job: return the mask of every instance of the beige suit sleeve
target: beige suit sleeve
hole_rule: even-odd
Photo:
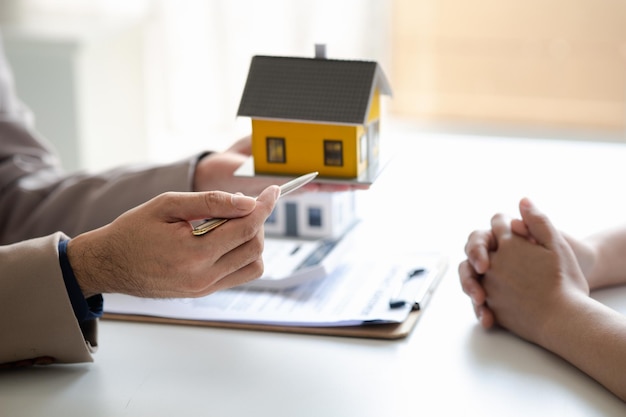
[[[191,191],[193,173],[198,156],[165,165],[142,165],[128,166],[99,173],[64,173],[42,141],[26,127],[0,119],[0,217],[0,244],[9,244],[62,231],[72,237],[86,231],[95,229],[109,223],[122,213],[164,192],[171,191]]]
[[[15,95],[11,73],[5,61],[0,39],[0,246],[0,275],[0,363],[12,362],[44,356],[51,356],[58,362],[83,362],[92,360],[91,353],[96,344],[96,320],[89,321],[80,328],[68,297],[58,260],[58,242],[61,237],[73,236],[109,223],[122,213],[165,191],[191,191],[193,173],[198,156],[163,166],[131,166],[100,173],[68,173],[64,172],[54,151],[47,141],[39,136],[35,130],[31,114]]]
[[[91,335],[84,335],[75,317],[64,283],[58,259],[58,242],[65,235],[57,233],[52,235],[0,247],[0,334],[2,338],[0,345],[0,364],[45,356],[49,356],[59,363],[92,362],[91,356],[96,344]]]

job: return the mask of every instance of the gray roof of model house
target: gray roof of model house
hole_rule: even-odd
[[[263,119],[280,119],[297,121],[326,122],[345,124],[364,124],[367,120],[372,95],[377,87],[382,94],[391,95],[391,88],[381,68],[376,62],[364,61],[335,60],[322,58],[311,58],[255,56],[252,60],[237,115]]]

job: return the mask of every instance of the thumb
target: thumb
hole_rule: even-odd
[[[273,209],[276,202],[280,196],[280,188],[275,185],[271,185],[262,191],[256,199],[257,202],[260,202],[268,206],[269,211]]]
[[[251,197],[219,191],[210,191],[208,192],[180,193],[167,193],[160,196],[166,214],[173,219],[190,221],[213,218],[233,218],[245,216],[252,212],[256,206],[256,200]]]
[[[551,222],[544,213],[543,213],[527,198],[523,198],[519,204],[519,208],[522,219],[528,229],[528,233],[536,242],[538,244],[547,248],[554,248],[555,238],[559,235]]]

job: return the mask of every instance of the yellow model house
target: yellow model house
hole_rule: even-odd
[[[324,50],[314,58],[258,56],[253,57],[237,115],[250,117],[252,121],[252,148],[255,174],[295,175],[318,171],[320,176],[333,178],[356,179],[378,164],[379,152],[379,127],[381,94],[391,95],[390,85],[377,62],[326,59]]]

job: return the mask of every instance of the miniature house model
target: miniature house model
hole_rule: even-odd
[[[326,59],[324,46],[316,45],[316,58],[257,56],[253,57],[237,115],[250,117],[252,121],[252,150],[255,174],[298,175],[318,170],[320,177],[356,179],[370,167],[377,166],[379,155],[379,122],[381,110],[381,95],[391,95],[390,85],[377,62]]]

